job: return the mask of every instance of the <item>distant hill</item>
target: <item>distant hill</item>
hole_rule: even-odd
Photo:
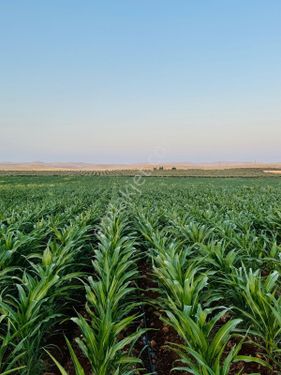
[[[178,169],[193,170],[193,169],[214,170],[243,168],[247,169],[251,168],[260,169],[281,169],[281,162],[277,163],[251,163],[247,162],[243,163],[231,162],[201,163],[165,163],[161,164],[145,163],[111,164],[100,164],[76,162],[62,163],[60,162],[54,163],[34,162],[20,163],[0,162],[0,170],[3,171],[80,171],[91,171],[114,170],[127,170],[150,169],[161,166],[165,169],[170,169],[174,167]]]

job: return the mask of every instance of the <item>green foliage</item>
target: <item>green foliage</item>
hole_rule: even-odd
[[[140,281],[139,264],[147,268],[145,277],[151,279],[155,299],[148,301],[179,339],[168,344],[178,360],[174,364],[174,369],[200,375],[226,375],[235,371],[236,362],[245,363],[237,372],[248,373],[247,362],[258,372],[267,366],[269,374],[279,373],[281,369],[281,282],[280,278],[281,242],[281,178],[256,179],[145,178],[139,194],[136,189],[127,201],[121,191],[135,182],[130,177],[94,176],[88,175],[74,176],[66,174],[61,176],[1,176],[0,190],[0,374],[40,375],[48,371],[50,357],[62,374],[66,374],[65,363],[59,363],[57,353],[52,347],[53,334],[64,336],[76,375],[85,375],[85,361],[94,375],[122,375],[137,374],[142,364],[134,350],[135,343],[145,332],[137,327],[142,319],[140,305],[147,302],[146,290],[138,291]],[[78,328],[70,333],[62,327],[70,318]],[[242,355],[250,345],[252,356]]]

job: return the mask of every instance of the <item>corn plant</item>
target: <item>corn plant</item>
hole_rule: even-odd
[[[229,296],[239,315],[243,317],[252,335],[260,339],[256,344],[265,350],[269,358],[280,366],[280,352],[281,336],[280,313],[281,297],[279,292],[278,283],[279,274],[276,270],[265,277],[261,277],[260,270],[253,271],[252,269],[247,270],[244,266],[230,274],[228,283],[229,287]]]
[[[221,375],[252,372],[246,362],[251,361],[262,366],[264,358],[273,369],[268,368],[268,374],[280,373],[281,333],[280,227],[281,186],[280,178],[252,179],[148,178],[141,187],[141,194],[135,194],[124,209],[119,208],[120,199],[124,201],[122,191],[132,180],[115,176],[118,172],[72,175],[66,172],[61,176],[0,176],[0,374],[40,375],[49,369],[48,351],[63,375],[67,354],[72,360],[74,373],[84,375],[90,366],[93,374],[119,375],[136,374],[140,364],[134,343],[144,331],[138,330],[138,322],[146,319],[139,313],[148,310],[157,321],[146,320],[156,328],[159,314],[166,324],[157,334],[165,341],[172,331],[176,342],[168,344],[179,360],[174,366],[195,374]],[[65,336],[69,354],[61,346],[62,358],[58,362],[56,345],[59,335]],[[138,264],[145,273],[145,278],[139,280]],[[69,331],[69,321],[71,317],[77,328]],[[248,348],[255,358],[241,356]],[[162,349],[151,344],[151,350],[157,353]],[[153,299],[148,300],[151,293],[143,285],[153,289]],[[140,310],[140,303],[149,303],[149,307]],[[122,173],[134,177],[135,170]],[[137,283],[143,287],[138,294]]]
[[[120,374],[127,375],[136,373],[136,366],[141,364],[140,360],[130,354],[133,346],[143,333],[142,329],[130,334],[127,332],[129,327],[136,323],[139,304],[136,300],[136,288],[134,284],[138,274],[136,266],[137,254],[134,244],[135,240],[128,232],[128,223],[123,212],[118,210],[114,207],[110,207],[108,214],[103,218],[98,236],[99,246],[95,253],[93,264],[94,277],[89,277],[85,287],[87,300],[86,309],[89,318],[87,319],[81,315],[71,319],[80,327],[81,337],[75,339],[84,356],[88,359],[94,375]],[[82,373],[81,367],[70,346],[69,346],[76,369],[77,374]],[[59,365],[62,375],[65,370]],[[122,338],[124,332],[126,336]]]
[[[189,309],[170,311],[166,311],[166,317],[162,319],[174,328],[182,338],[183,344],[172,344],[168,345],[178,354],[179,358],[177,361],[178,365],[174,367],[174,371],[186,371],[189,373],[197,375],[228,375],[233,364],[238,361],[249,362],[255,362],[264,366],[268,366],[265,362],[259,359],[248,356],[239,355],[242,345],[242,341],[235,345],[227,352],[227,346],[233,336],[233,334],[242,320],[240,319],[229,320],[216,330],[216,325],[225,313],[225,309],[215,314],[213,309],[202,309],[200,305],[194,318],[191,317]]]
[[[196,308],[199,302],[204,300],[210,302],[215,301],[215,293],[212,297],[212,301],[207,291],[208,281],[208,273],[204,272],[203,268],[198,266],[195,262],[190,261],[190,256],[188,252],[185,248],[180,248],[174,243],[173,243],[163,248],[161,252],[158,251],[153,258],[153,268],[154,274],[159,285],[159,290],[161,297],[159,301],[160,306],[175,305],[181,310],[188,306],[192,309]]]
[[[223,274],[231,271],[232,269],[237,263],[241,264],[243,257],[240,251],[234,249],[228,250],[227,244],[223,241],[211,241],[207,244],[203,244],[199,246],[200,262],[206,265],[206,269],[212,269],[218,273]]]
[[[67,304],[72,298],[73,293],[77,286],[73,284],[73,280],[81,276],[81,272],[73,271],[79,252],[79,245],[81,251],[81,240],[86,237],[87,227],[73,230],[71,225],[68,230],[69,235],[66,240],[60,245],[55,242],[50,243],[43,254],[34,254],[30,257],[31,270],[30,272],[24,271],[22,276],[16,284],[17,292],[15,295],[10,293],[4,295],[0,300],[0,313],[7,317],[8,324],[4,325],[2,335],[8,336],[10,333],[14,338],[14,342],[10,342],[12,346],[21,344],[21,354],[16,358],[16,363],[24,367],[21,374],[39,374],[43,369],[43,364],[41,360],[43,352],[42,348],[46,339],[48,334],[57,322],[63,319],[62,313]],[[37,260],[36,264],[31,261]]]
[[[18,372],[19,370],[23,370],[26,366],[17,366],[17,363],[24,354],[22,349],[24,344],[24,339],[14,346],[14,342],[18,333],[16,331],[13,336],[11,333],[11,323],[7,319],[6,315],[0,315],[0,327],[4,326],[8,328],[7,329],[5,336],[0,335],[0,375],[6,375]]]

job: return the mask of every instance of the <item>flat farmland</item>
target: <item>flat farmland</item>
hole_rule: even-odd
[[[171,373],[207,375],[250,374],[281,374],[281,178],[276,174],[270,177],[252,170],[246,175],[211,176],[204,172],[204,178],[190,175],[186,178],[157,171],[149,177],[125,173],[121,176],[110,174],[101,176],[90,173],[77,174],[67,173],[0,175],[0,374],[43,375],[111,375],[152,374],[167,375]]]

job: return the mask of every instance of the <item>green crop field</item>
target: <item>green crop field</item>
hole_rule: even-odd
[[[114,375],[149,374],[167,375],[174,369],[173,373],[198,375],[281,374],[281,177],[238,178],[165,177],[70,175],[37,175],[32,176],[0,176],[0,375],[14,374],[29,375],[73,374]]]

